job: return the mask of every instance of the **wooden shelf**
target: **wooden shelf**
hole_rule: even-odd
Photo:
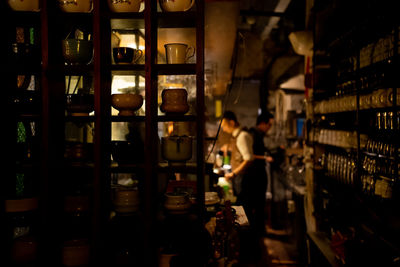
[[[160,172],[169,173],[191,173],[195,174],[197,171],[197,167],[196,163],[194,163],[186,162],[185,164],[181,165],[170,165],[167,163],[159,163],[158,168]]]
[[[158,64],[155,66],[158,75],[195,75],[196,73],[196,64]]]
[[[85,123],[95,122],[95,116],[76,116],[68,115],[66,116],[65,117],[65,122]]]
[[[111,119],[112,122],[144,122],[145,120],[145,116],[112,116]]]
[[[128,173],[140,171],[144,171],[145,165],[143,164],[119,164],[115,162],[112,162],[110,166],[110,169],[112,173]]]
[[[143,64],[113,64],[111,67],[112,74],[115,75],[139,75],[144,76],[145,74],[145,65]]]
[[[158,23],[158,27],[161,28],[192,28],[196,27],[196,12],[190,11],[186,11],[188,12],[161,12],[157,13]]]
[[[196,121],[196,116],[194,115],[160,115],[162,116],[158,116],[157,119],[160,122],[177,121]]]

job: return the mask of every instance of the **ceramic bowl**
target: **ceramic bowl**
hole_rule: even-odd
[[[144,0],[108,0],[108,5],[112,13],[113,12],[119,13],[126,12],[139,12],[141,3]]]
[[[67,95],[66,96],[66,109],[69,115],[74,116],[89,116],[89,112],[90,113],[94,111],[94,95],[92,94],[69,94]]]
[[[166,137],[161,137],[161,147],[162,157],[166,160],[172,162],[170,163],[177,162],[184,162],[192,158],[192,138],[188,136],[170,136]]]
[[[119,164],[128,164],[139,163],[143,162],[144,156],[144,148],[142,140],[135,140],[133,141],[112,141],[111,144],[111,151],[114,162],[115,161]]]
[[[93,4],[92,0],[58,0],[60,8],[63,12],[72,13],[87,13],[91,12],[93,8]]]
[[[92,41],[83,40],[75,39],[64,39],[66,40],[62,40],[62,49],[64,58],[67,63],[72,64],[87,64],[92,60],[93,52],[93,45]]]
[[[142,107],[143,103],[143,96],[139,94],[123,93],[125,94],[113,94],[111,99],[111,103],[113,107],[119,111],[119,116],[134,116],[136,111]]]
[[[12,10],[17,11],[33,12],[37,12],[40,11],[40,5],[39,0],[7,0],[8,4]]]
[[[194,5],[195,1],[196,0],[159,0],[160,8],[161,6],[162,11],[167,12],[175,12],[186,11],[188,10]]]

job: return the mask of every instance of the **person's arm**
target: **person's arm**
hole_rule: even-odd
[[[237,147],[243,158],[243,160],[239,165],[239,166],[232,170],[232,172],[226,174],[225,176],[228,180],[245,171],[252,162],[254,158],[253,157],[253,150],[252,148],[253,144],[253,140],[251,136],[251,135],[246,132],[241,132],[237,138]]]
[[[232,170],[232,172],[225,174],[225,178],[229,179],[228,180],[233,178],[237,175],[241,173],[250,165],[252,161],[246,160],[245,160],[241,162],[241,163],[236,169]]]
[[[272,157],[271,156],[259,155],[254,155],[256,154],[253,155],[254,159],[266,160],[268,162],[272,162],[274,161]]]

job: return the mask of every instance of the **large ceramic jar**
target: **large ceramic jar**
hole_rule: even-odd
[[[119,213],[130,213],[138,211],[139,207],[139,192],[136,187],[125,186],[121,186],[115,190],[115,194],[113,202],[115,211]]]
[[[160,108],[161,111],[166,113],[169,114],[179,114],[183,115],[189,111],[189,106],[187,101],[187,97],[188,95],[186,90],[182,88],[177,88],[175,89],[164,89],[162,92],[162,104]]]

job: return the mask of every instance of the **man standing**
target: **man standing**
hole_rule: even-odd
[[[236,203],[244,206],[245,210],[247,205],[245,205],[248,192],[243,191],[243,182],[252,177],[248,177],[248,170],[253,160],[253,143],[252,136],[246,131],[241,128],[235,114],[231,111],[226,111],[223,116],[221,127],[223,131],[231,135],[230,141],[227,148],[231,151],[231,172],[225,174],[225,177],[228,181],[232,179],[232,182],[234,193],[237,197]]]
[[[266,162],[270,163],[274,161],[264,143],[264,137],[271,127],[274,119],[271,113],[265,113],[257,116],[256,126],[251,128],[249,131],[253,137],[253,141],[254,161],[249,171],[253,179],[250,180],[246,186],[248,186],[251,193],[248,198],[249,220],[253,221],[256,233],[260,235],[265,235],[265,207],[268,178],[266,170]]]

